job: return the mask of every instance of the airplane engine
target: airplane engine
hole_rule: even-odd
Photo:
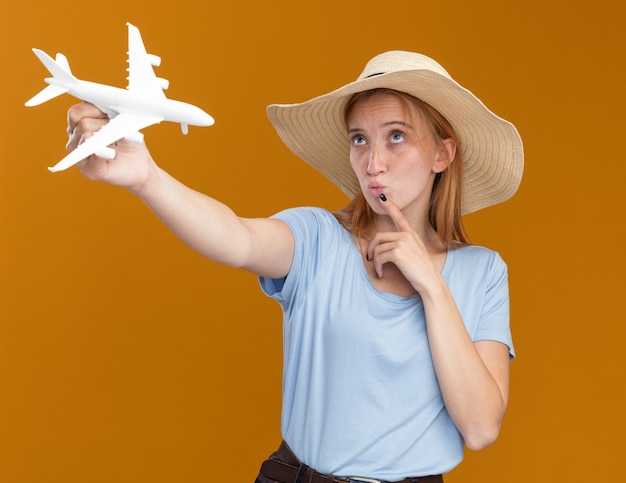
[[[131,142],[139,143],[143,143],[144,136],[141,132],[135,131],[137,132],[130,133],[125,136],[125,139]]]
[[[97,156],[102,158],[111,160],[115,158],[116,153],[114,149],[106,147],[103,147],[98,149],[93,153]]]
[[[151,65],[156,67],[160,66],[161,62],[161,58],[159,56],[152,54],[147,54],[148,59]]]
[[[162,90],[167,90],[169,86],[169,80],[162,78],[158,77],[156,78]]]

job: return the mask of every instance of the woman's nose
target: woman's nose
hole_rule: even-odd
[[[373,146],[370,152],[369,161],[367,166],[367,170],[368,174],[372,175],[377,174],[385,170],[385,166],[383,158],[378,147],[377,146]]]

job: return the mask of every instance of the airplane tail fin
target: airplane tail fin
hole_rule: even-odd
[[[32,49],[35,54],[53,76],[55,78],[67,82],[75,83],[79,81],[71,72],[67,59],[63,54],[57,53],[56,59],[52,59],[48,54],[38,49]],[[49,85],[24,104],[29,107],[41,104],[68,91],[68,89],[53,85]]]

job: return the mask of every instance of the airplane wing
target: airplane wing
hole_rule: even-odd
[[[158,117],[141,115],[130,113],[121,113],[114,118],[91,137],[81,144],[53,167],[47,168],[53,172],[62,171],[74,165],[80,161],[98,152],[101,152],[111,144],[121,139],[136,133],[141,129],[154,124],[160,123],[163,119]]]
[[[153,70],[153,58],[156,65],[158,58],[155,56],[150,56],[146,51],[138,28],[127,22],[129,35],[128,42],[128,70],[129,74],[128,81],[128,90],[136,92],[149,97],[153,97],[162,99],[166,98],[160,83]]]

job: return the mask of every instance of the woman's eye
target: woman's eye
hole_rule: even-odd
[[[405,138],[403,134],[399,132],[395,132],[391,134],[391,138],[390,138],[392,143],[399,143],[403,141],[404,141]]]
[[[357,135],[352,138],[352,144],[355,145],[362,145],[366,142],[364,137],[360,135]]]

